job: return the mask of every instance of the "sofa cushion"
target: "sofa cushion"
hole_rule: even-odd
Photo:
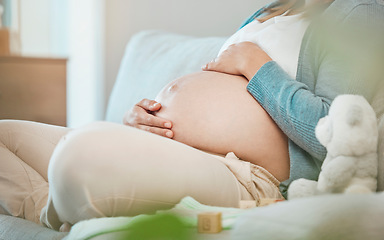
[[[201,70],[202,65],[212,60],[217,54],[226,38],[214,37],[194,37],[182,35],[155,30],[141,32],[133,36],[127,46],[112,93],[109,99],[106,116],[107,121],[117,122],[121,123],[125,112],[142,99],[145,98],[154,99],[159,91],[169,82],[181,76]]]
[[[58,232],[48,228],[39,225],[33,222],[19,218],[0,214],[0,239],[3,240],[59,240],[65,237],[67,233]]]

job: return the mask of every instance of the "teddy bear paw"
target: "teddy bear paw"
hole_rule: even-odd
[[[291,183],[288,190],[288,199],[300,198],[312,196],[316,195],[317,191],[317,182],[315,181],[305,179],[301,178],[301,179],[296,180]]]

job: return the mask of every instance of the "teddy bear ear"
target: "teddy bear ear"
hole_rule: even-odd
[[[346,115],[346,119],[347,123],[351,126],[355,126],[360,124],[362,120],[363,110],[360,105],[352,105],[348,110]]]

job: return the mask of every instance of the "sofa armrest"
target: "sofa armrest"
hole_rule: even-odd
[[[220,37],[194,37],[182,35],[156,30],[144,31],[134,35],[128,44],[120,66],[119,72],[110,97],[107,108],[106,119],[108,121],[121,123],[125,112],[142,99],[145,98],[154,99],[159,91],[169,82],[184,75],[199,71],[201,71],[201,66],[215,58],[226,38]]]

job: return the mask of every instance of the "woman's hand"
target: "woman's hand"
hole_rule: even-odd
[[[130,110],[126,113],[123,119],[123,123],[130,126],[134,127],[169,138],[173,138],[173,132],[171,131],[172,125],[171,121],[159,117],[155,117],[153,113],[159,111],[161,108],[161,104],[153,100],[143,99],[138,103]]]
[[[220,54],[216,59],[202,67],[202,70],[209,71],[214,71],[221,72],[229,74],[237,75],[241,75],[245,76],[248,80],[252,79],[259,69],[266,63],[272,60],[267,53],[264,52],[257,44],[250,42],[241,42],[239,43],[230,45],[227,49]]]

